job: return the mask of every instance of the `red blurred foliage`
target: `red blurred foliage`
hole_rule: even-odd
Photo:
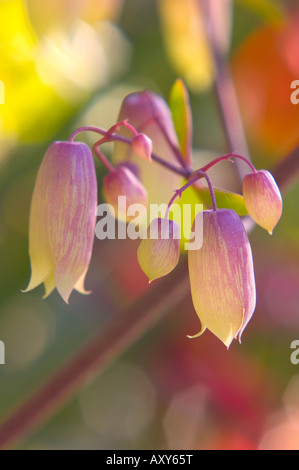
[[[258,444],[240,434],[228,432],[226,429],[222,429],[222,432],[219,433],[219,436],[213,436],[211,443],[207,442],[206,450],[257,450]]]
[[[154,355],[151,356],[150,372],[154,377],[154,382],[159,384],[159,394],[166,403],[176,394],[184,390],[197,385],[204,388],[207,394],[208,412],[214,421],[217,418],[217,433],[210,435],[205,445],[214,448],[251,449],[256,448],[259,437],[264,425],[265,419],[275,402],[275,384],[272,377],[249,355],[240,355],[240,345],[234,343],[229,351],[207,331],[200,339],[188,340],[184,335],[185,329],[178,341],[177,330],[172,340],[156,346]],[[187,307],[184,311],[184,317],[187,322],[192,309]]]
[[[299,12],[291,16],[278,28],[267,26],[257,31],[244,42],[234,55],[232,62],[234,77],[242,111],[249,136],[253,144],[257,149],[272,154],[267,158],[270,162],[283,156],[299,143],[299,105],[291,104],[291,83],[299,78]]]

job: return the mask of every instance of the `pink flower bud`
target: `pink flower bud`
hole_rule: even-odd
[[[180,229],[177,223],[171,220],[162,218],[156,218],[151,223],[147,231],[147,238],[142,240],[138,248],[137,255],[139,264],[144,273],[148,276],[149,282],[166,275],[172,271],[176,266],[179,260],[180,252]]]
[[[141,133],[137,135],[132,139],[132,148],[137,155],[141,158],[147,161],[151,162],[152,160],[151,156],[152,152],[152,142],[150,138],[146,135],[142,133]]]
[[[189,273],[193,303],[197,314],[202,324],[202,332],[207,328],[214,334],[229,348],[233,339],[239,337],[239,341],[243,332],[254,312],[256,303],[256,292],[253,262],[250,244],[245,230],[240,218],[233,210],[223,209],[215,211],[203,211],[203,244],[201,249],[188,252]]]
[[[245,204],[249,214],[257,224],[266,229],[271,235],[274,228],[278,222],[282,214],[283,203],[280,191],[271,173],[265,170],[261,170],[247,175],[246,175],[243,181],[243,192]]]
[[[163,98],[147,90],[127,95],[122,104],[118,119],[120,121],[128,119],[129,123],[140,133],[145,133],[152,142],[154,152],[168,162],[177,166],[177,161],[171,148],[169,142],[175,147],[179,146],[172,118],[171,112],[167,104]],[[148,199],[150,204],[157,204],[168,203],[170,194],[180,185],[181,177],[159,165],[150,162],[140,158],[140,155],[131,148],[121,142],[116,142],[114,148],[113,161],[117,163],[128,162],[135,164],[138,168],[141,181],[148,191]],[[131,139],[131,132],[123,126],[119,133]],[[158,181],[163,181],[163,184],[157,184]]]
[[[67,303],[72,290],[75,289],[82,293],[86,293],[84,286],[84,279],[90,262],[92,251],[96,218],[97,196],[97,184],[94,164],[91,151],[86,144],[79,142],[54,142],[48,149],[38,172],[31,204],[29,236],[29,250],[31,266],[31,279],[26,291],[32,290],[40,284],[44,283],[46,292],[45,296],[49,295],[56,286],[61,296]]]
[[[127,216],[127,208],[133,204],[140,204],[147,207],[147,192],[146,190],[140,181],[130,169],[120,164],[115,170],[106,175],[103,181],[103,191],[106,201],[113,206],[117,218],[123,221],[129,221],[135,218],[133,217]],[[125,207],[119,204],[119,196],[126,196],[126,202]]]

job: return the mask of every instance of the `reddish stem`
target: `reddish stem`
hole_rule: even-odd
[[[100,160],[108,170],[108,171],[112,172],[116,171],[115,170],[114,166],[110,163],[103,153],[99,150],[99,144],[100,146],[103,142],[104,144],[103,139],[98,140],[93,146],[93,151],[94,153]],[[104,138],[105,140],[105,137]]]
[[[235,153],[232,152],[228,154],[220,157],[212,161],[200,169],[205,172],[207,171],[215,165],[221,162],[222,161],[231,161],[234,163],[234,161],[230,159],[235,158],[236,158],[241,160],[245,162],[251,169],[254,174],[257,170],[254,166],[247,158]]]
[[[170,209],[176,198],[180,198],[183,192],[202,178],[205,178],[207,182],[209,189],[212,201],[212,206],[214,211],[218,210],[217,209],[217,206],[215,194],[213,187],[212,182],[209,176],[201,169],[195,172],[193,177],[183,186],[179,189],[175,191],[175,194],[174,194],[169,202],[166,212],[165,217],[168,218]]]
[[[91,380],[95,376],[102,372],[118,357],[148,331],[167,313],[184,300],[184,305],[190,296],[189,281],[185,265],[181,264],[176,271],[173,276],[168,277],[148,290],[146,294],[131,306],[123,311],[115,313],[105,327],[82,349],[47,382],[39,389],[0,425],[0,449],[10,448],[24,438],[51,416],[67,401],[73,396],[83,383],[86,385],[87,379]]]
[[[70,136],[69,141],[72,142],[79,133],[84,132],[94,132],[100,134],[104,137],[101,141],[101,143],[108,142],[118,141],[130,146],[132,145],[132,140],[123,136],[116,134],[110,134],[107,130],[100,128],[92,126],[87,126],[76,129]],[[171,171],[187,179],[193,174],[193,169],[187,168],[177,167],[166,161],[162,158],[154,153],[151,154],[152,160]]]
[[[118,123],[117,123],[110,128],[109,128],[107,132],[107,136],[113,134],[118,131],[120,127],[125,127],[129,129],[134,135],[135,136],[139,135],[139,132],[130,124],[129,124],[128,120],[125,120]]]

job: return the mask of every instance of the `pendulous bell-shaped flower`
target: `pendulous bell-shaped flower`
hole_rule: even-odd
[[[114,170],[107,174],[103,180],[103,193],[106,200],[114,209],[116,216],[119,220],[128,222],[135,218],[127,215],[127,208],[133,204],[139,204],[147,207],[148,200],[147,195],[147,191],[141,182],[133,172],[127,167],[123,165],[119,165]],[[126,197],[126,205],[119,204],[119,197],[124,196]]]
[[[47,151],[39,169],[32,198],[30,216],[29,239],[29,251],[31,266],[31,279],[25,292],[30,291],[44,282],[46,298],[56,287],[62,297],[67,303],[73,289],[85,294],[84,281],[91,257],[94,239],[97,201],[97,183],[95,169],[91,151],[86,144],[79,142],[53,142]]]
[[[233,340],[241,336],[254,312],[256,303],[256,289],[252,253],[247,234],[240,218],[233,210],[225,209],[203,211],[203,244],[201,249],[188,251],[188,261],[191,290],[194,307],[202,325],[202,329],[198,336],[208,329],[220,339],[228,348]]]
[[[139,264],[144,273],[148,276],[150,282],[156,279],[164,276],[170,273],[176,266],[179,260],[180,252],[180,229],[177,223],[171,220],[164,218],[156,218],[151,223],[147,231],[147,237],[142,240],[138,248],[137,255]]]
[[[265,228],[271,235],[282,214],[283,204],[281,194],[276,182],[270,172],[266,170],[262,170],[246,175],[243,181],[243,193],[245,204],[249,214],[257,224]]]

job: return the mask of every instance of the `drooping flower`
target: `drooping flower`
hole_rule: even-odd
[[[147,231],[147,237],[142,240],[138,248],[137,255],[139,264],[144,273],[148,276],[150,282],[168,274],[175,268],[179,260],[180,252],[180,229],[177,223],[171,220],[163,218],[156,218],[151,223]]]
[[[261,170],[247,175],[246,175],[243,181],[243,194],[246,207],[250,215],[256,223],[267,230],[271,235],[282,214],[283,205],[281,193],[272,175],[266,170]]]
[[[105,176],[103,180],[103,190],[104,196],[107,202],[112,205],[113,208],[118,219],[124,221],[129,221],[135,218],[127,215],[127,208],[133,204],[140,204],[147,207],[147,191],[135,174],[125,165],[120,165]],[[126,203],[124,207],[119,203],[119,197],[124,196],[126,197]]]
[[[200,250],[189,250],[188,255],[189,273],[193,303],[197,314],[202,324],[202,329],[199,335],[207,328],[219,338],[228,348],[233,340],[241,336],[253,314],[256,302],[256,291],[252,253],[248,237],[240,218],[233,210],[227,209],[203,211],[203,244]]]
[[[25,292],[30,291],[42,283],[45,287],[45,297],[49,295],[55,287],[67,304],[73,289],[85,294],[84,282],[92,254],[96,218],[97,196],[97,185],[95,169],[91,151],[86,144],[79,142],[53,142],[47,151],[39,169],[32,198],[30,216],[29,239],[29,251],[31,266],[31,279]]]

